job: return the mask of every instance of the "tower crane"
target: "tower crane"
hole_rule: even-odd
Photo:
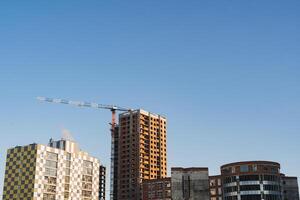
[[[111,121],[110,125],[111,125],[111,171],[111,181],[113,181],[114,159],[114,136],[116,124],[116,112],[119,111],[126,112],[130,112],[133,110],[131,109],[124,108],[114,105],[109,105],[94,103],[78,101],[72,101],[64,99],[53,98],[43,97],[37,97],[38,100],[50,103],[67,104],[76,106],[80,107],[84,107],[100,109],[105,109],[110,110],[112,114]],[[110,193],[111,196],[113,192],[113,188],[111,185],[111,195]]]
[[[100,109],[107,109],[111,111],[112,115],[111,121],[110,126],[111,124],[111,130],[113,131],[115,127],[116,123],[116,111],[122,111],[126,112],[128,111],[132,111],[132,109],[128,109],[124,108],[114,105],[107,105],[103,104],[93,103],[78,101],[73,101],[62,99],[55,98],[41,97],[37,97],[38,100],[46,102],[53,103],[67,104],[76,106],[81,107],[86,107]]]

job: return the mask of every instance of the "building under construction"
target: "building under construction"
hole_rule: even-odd
[[[110,181],[113,183],[112,199],[117,200],[142,199],[142,187],[141,187],[143,180],[158,179],[163,178],[167,176],[167,163],[166,140],[166,118],[162,116],[139,109],[133,111],[121,113],[119,116],[119,124],[115,127],[114,144],[113,148],[114,152],[113,158],[114,162],[113,167],[113,180]]]
[[[137,110],[128,109],[113,105],[108,105],[78,101],[71,101],[63,99],[56,99],[44,97],[38,97],[38,100],[51,103],[67,104],[76,106],[110,110],[112,114],[111,125],[111,152],[110,197],[111,200],[121,200],[142,199],[142,181],[147,180],[165,178],[167,174],[166,131],[166,118],[162,116],[139,109]],[[122,112],[119,116],[118,123],[117,125],[116,112]]]

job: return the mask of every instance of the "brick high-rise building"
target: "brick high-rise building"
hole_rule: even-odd
[[[118,155],[118,157],[115,162],[118,166],[118,176],[114,178],[117,182],[118,200],[137,200],[142,199],[142,189],[141,185],[143,180],[156,179],[167,177],[166,127],[166,118],[162,116],[139,109],[134,111],[123,113],[119,115],[118,136],[118,153],[114,153]]]

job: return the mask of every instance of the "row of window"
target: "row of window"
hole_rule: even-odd
[[[241,185],[240,187],[240,191],[249,191],[260,190],[260,185]],[[264,190],[275,191],[280,191],[280,189],[279,185],[264,185]],[[234,186],[230,187],[226,187],[224,188],[224,192],[227,193],[234,192],[238,190],[237,186]]]
[[[279,176],[271,175],[241,175],[239,176],[232,176],[224,178],[224,182],[225,184],[233,182],[236,182],[238,178],[239,180],[240,181],[261,181],[259,180],[266,181],[270,181],[279,182],[280,180]]]
[[[275,166],[263,165],[251,164],[247,164],[249,165],[232,166],[226,167],[222,169],[222,174],[236,173],[241,172],[243,173],[248,172],[257,172],[259,168],[260,171],[266,171],[274,173],[279,173],[279,168]]]

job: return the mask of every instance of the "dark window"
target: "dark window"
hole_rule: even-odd
[[[225,193],[228,193],[237,191],[237,186],[233,186],[231,187],[225,187],[224,190]]]
[[[241,185],[240,188],[241,191],[247,191],[256,190],[260,190],[260,185]]]
[[[261,195],[241,195],[241,200],[261,200]]]
[[[265,181],[279,181],[279,180],[278,176],[270,175],[265,175],[263,176]]]
[[[280,200],[280,196],[278,195],[274,195],[268,194],[266,195],[265,196],[265,200]]]
[[[225,185],[227,183],[236,182],[236,177],[234,176],[230,177],[226,177],[224,180]]]
[[[237,196],[229,196],[225,197],[225,200],[237,200],[238,199]]]
[[[280,191],[280,187],[277,185],[264,185],[264,190],[278,191]]]
[[[240,176],[239,179],[241,181],[254,181],[259,180],[259,175],[242,175],[244,176]]]

